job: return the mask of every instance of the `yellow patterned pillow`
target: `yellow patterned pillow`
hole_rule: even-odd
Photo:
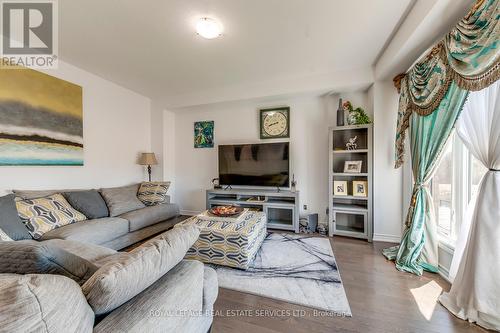
[[[167,201],[167,193],[171,183],[169,182],[145,182],[141,184],[141,185],[138,191],[137,197],[147,206],[152,206],[164,203]]]
[[[1,228],[0,230],[0,241],[13,241]]]
[[[33,238],[37,239],[41,238],[43,234],[56,228],[76,222],[86,220],[86,216],[73,208],[71,206],[61,194],[55,194],[47,197],[28,200],[21,200],[16,202],[17,211],[19,216],[28,229]]]

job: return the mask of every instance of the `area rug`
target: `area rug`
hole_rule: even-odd
[[[328,238],[289,234],[269,233],[263,243],[251,267],[247,271],[220,266],[214,266],[217,272],[220,287],[267,297],[334,313],[340,316],[351,316],[350,309],[330,243]]]

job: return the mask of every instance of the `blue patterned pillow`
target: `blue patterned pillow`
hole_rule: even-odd
[[[86,216],[73,208],[60,193],[48,197],[29,200],[21,200],[16,202],[16,204],[19,216],[28,229],[35,240],[41,238],[43,234],[52,230],[63,226],[69,224],[86,220]]]

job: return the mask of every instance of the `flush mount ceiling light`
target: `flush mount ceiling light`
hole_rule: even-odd
[[[204,18],[200,18],[197,22],[196,27],[196,32],[201,36],[207,39],[213,39],[219,37],[222,33],[222,29],[223,31],[222,25],[216,20],[211,18],[205,17]]]

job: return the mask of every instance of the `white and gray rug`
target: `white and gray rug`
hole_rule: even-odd
[[[340,316],[351,316],[351,312],[329,240],[326,238],[301,235],[270,233],[266,238],[251,268],[246,271],[220,266],[214,266],[217,272],[220,287],[258,295],[309,307],[332,312]]]

